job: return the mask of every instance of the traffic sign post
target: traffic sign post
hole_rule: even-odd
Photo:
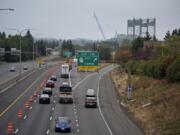
[[[128,88],[128,99],[131,99],[132,87],[129,83]]]
[[[65,57],[71,57],[72,56],[72,52],[68,51],[64,51],[63,54]]]
[[[98,69],[99,61],[99,53],[95,51],[79,51],[77,55],[78,70],[83,71],[93,71]]]

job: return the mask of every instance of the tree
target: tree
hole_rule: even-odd
[[[180,27],[178,30],[178,34],[180,37]]]
[[[101,60],[110,60],[111,58],[111,51],[109,47],[103,46],[99,46],[99,55]]]
[[[170,31],[168,31],[165,36],[164,39],[165,41],[169,40],[169,39],[171,35],[170,36]]]
[[[75,54],[75,49],[74,45],[73,45],[71,40],[66,40],[68,41],[64,40],[61,47],[61,55],[62,57],[64,55],[64,51],[68,51],[72,52],[73,57]]]
[[[116,51],[115,55],[115,59],[118,61],[127,62],[127,60],[131,57],[131,53],[130,50],[131,46],[129,45],[124,45],[120,47],[119,50]]]
[[[142,57],[142,51],[143,47],[144,39],[140,37],[136,38],[132,43],[132,53],[134,57],[134,58],[138,58]]]
[[[152,38],[149,33],[150,32],[146,32],[146,36],[144,38],[145,41],[150,41]]]
[[[172,31],[172,35],[178,35],[178,31],[179,30],[175,29]]]

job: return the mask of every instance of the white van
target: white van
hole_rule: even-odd
[[[69,65],[67,64],[62,64],[61,69],[61,78],[69,78]]]

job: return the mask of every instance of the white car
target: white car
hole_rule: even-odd
[[[12,65],[9,71],[11,72],[15,72],[15,67],[13,66]]]
[[[28,70],[28,67],[26,65],[22,68],[25,70]]]
[[[57,77],[54,75],[52,75],[50,79],[50,80],[55,81],[57,81]]]

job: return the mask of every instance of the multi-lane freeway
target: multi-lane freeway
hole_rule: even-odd
[[[112,65],[106,67],[97,73],[97,72],[92,73],[90,72],[77,72],[75,67],[71,70],[69,79],[60,78],[60,65],[56,65],[37,70],[25,79],[19,82],[5,92],[0,95],[0,135],[6,135],[8,130],[9,126],[14,130],[14,134],[23,135],[44,135],[48,134],[52,135],[61,134],[55,132],[55,120],[60,116],[65,116],[70,118],[72,130],[69,134],[78,135],[140,135],[144,133],[138,128],[135,122],[130,119],[122,109],[117,101],[116,93],[112,82],[107,73],[115,67]],[[57,80],[53,89],[53,94],[51,97],[51,104],[39,104],[38,99],[39,97],[35,94],[39,94],[43,88],[43,86],[51,75],[57,75]],[[63,82],[68,82],[72,86],[73,90],[74,100],[73,104],[60,104],[58,94],[59,96],[59,87]],[[95,90],[97,94],[98,108],[84,108],[85,93],[88,88],[91,88]],[[21,118],[18,118],[18,112],[21,110],[22,113]],[[29,97],[33,95],[33,102],[29,102]]]

